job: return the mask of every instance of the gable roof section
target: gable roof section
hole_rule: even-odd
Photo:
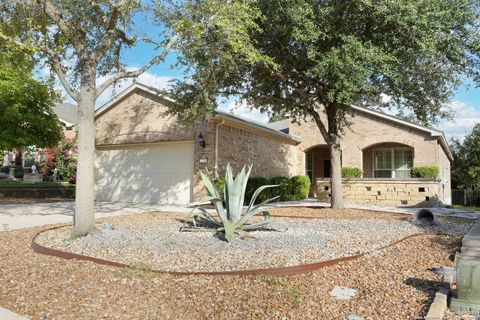
[[[298,144],[302,141],[297,137],[269,127],[262,123],[245,118],[240,116],[234,115],[224,111],[216,110],[214,118],[215,120],[222,119],[240,126],[245,126],[255,130],[261,131],[263,133],[267,135],[274,136],[279,138],[288,140],[291,143]]]
[[[78,110],[78,106],[74,104],[68,103],[63,103],[55,105],[52,109],[57,116],[61,122],[68,126],[72,126],[76,124],[78,115],[77,114]]]
[[[274,136],[281,139],[287,140],[288,142],[297,144],[301,142],[299,139],[277,130],[272,129],[261,123],[237,116],[216,109],[213,119],[219,120],[224,119],[241,126],[254,130],[259,131],[267,135]],[[115,97],[96,110],[95,114],[95,118],[97,118],[112,108],[113,108],[122,100],[131,94],[139,90],[150,93],[161,98],[173,103],[176,102],[165,93],[159,90],[138,82],[135,82],[121,92]]]
[[[98,108],[95,112],[95,118],[96,118],[103,114],[115,106],[123,99],[136,91],[141,90],[149,93],[159,97],[170,102],[176,102],[163,92],[159,90],[154,88],[138,82],[134,82],[134,83],[122,91],[117,95],[113,98]]]
[[[443,132],[437,129],[431,128],[414,123],[400,118],[377,111],[363,107],[352,105],[352,109],[361,112],[375,116],[392,122],[396,123],[422,131],[428,133],[433,137],[437,137],[441,144],[447,156],[451,160],[453,160],[453,156],[452,154],[445,136]]]

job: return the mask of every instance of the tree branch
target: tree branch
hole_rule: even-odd
[[[0,33],[0,39],[5,40],[3,41],[11,42],[16,45],[22,47],[28,47],[27,45],[20,41],[7,36],[2,33]]]
[[[98,87],[96,96],[98,97],[111,85],[117,81],[124,78],[132,78],[136,77],[140,75],[146,71],[154,65],[165,59],[165,58],[170,51],[178,40],[180,35],[174,35],[169,41],[162,52],[151,60],[141,68],[136,70],[128,71],[121,71],[113,75]]]
[[[70,96],[76,101],[78,102],[78,93],[74,91],[72,87],[70,85],[67,79],[66,73],[63,71],[62,66],[58,58],[54,55],[50,56],[50,58],[52,66],[52,68],[57,75],[62,85]]]
[[[85,57],[85,49],[83,41],[85,37],[85,32],[79,28],[75,34],[67,22],[63,19],[61,14],[57,10],[52,3],[48,0],[42,0],[41,3],[43,3],[45,7],[45,12],[58,26],[61,32],[70,39],[77,53],[78,56],[82,61]]]

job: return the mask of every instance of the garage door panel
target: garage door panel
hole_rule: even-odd
[[[143,203],[173,203],[186,204],[190,202],[191,198],[193,167],[193,142],[191,143],[169,143],[145,147],[132,147],[119,149],[97,150],[96,168],[97,190],[97,200],[102,201],[132,202]]]

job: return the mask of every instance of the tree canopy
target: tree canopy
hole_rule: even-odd
[[[476,124],[470,133],[466,135],[465,139],[461,141],[455,138],[452,142],[452,148],[454,159],[452,166],[452,186],[455,188],[480,190],[480,124]]]
[[[49,84],[33,79],[32,74],[33,63],[31,51],[25,50],[19,50],[5,44],[0,44],[0,94],[0,149],[9,149],[20,148],[32,145],[39,147],[53,147],[61,140],[63,133],[57,117],[52,110],[54,103],[58,101],[58,96]]]
[[[445,105],[463,78],[469,76],[480,82],[480,37],[479,2],[470,0],[416,0],[394,1],[350,0],[346,1],[326,0],[258,0],[254,4],[260,12],[255,28],[250,29],[250,42],[262,55],[262,61],[253,61],[229,54],[230,46],[212,50],[207,36],[205,50],[198,50],[186,57],[185,63],[196,68],[193,76],[176,86],[176,98],[181,102],[176,113],[195,118],[191,106],[203,105],[197,110],[202,113],[211,111],[220,95],[236,96],[263,112],[284,114],[296,122],[307,117],[315,121],[332,154],[332,203],[337,202],[341,208],[341,146],[341,137],[353,104],[379,109],[394,108],[403,116],[410,114],[420,123],[430,124],[451,114]]]

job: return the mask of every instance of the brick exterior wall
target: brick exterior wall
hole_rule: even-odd
[[[99,115],[95,120],[96,130],[96,145],[144,143],[164,141],[191,140],[194,138],[194,131],[190,128],[179,125],[174,117],[163,115],[168,107],[169,102],[144,91],[138,90],[127,96],[110,109]]]

